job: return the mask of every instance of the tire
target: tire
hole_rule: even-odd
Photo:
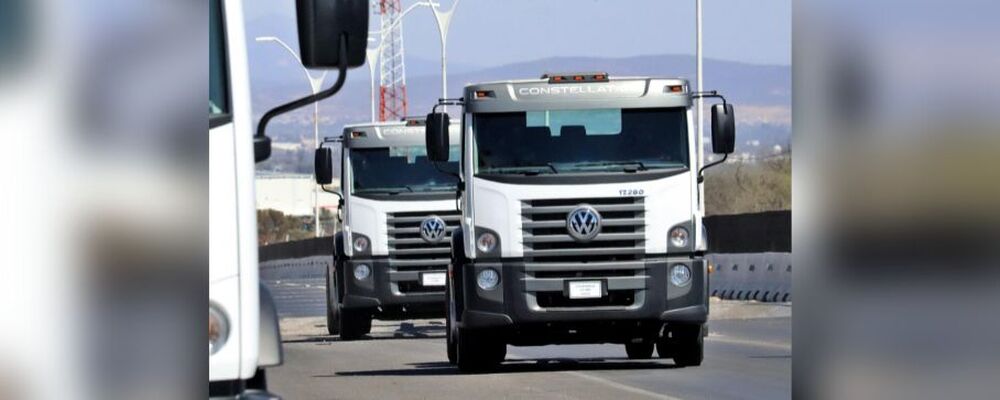
[[[256,371],[254,376],[245,382],[246,388],[250,389],[254,389],[264,391],[268,390],[267,389],[265,370],[258,368]]]
[[[343,341],[350,341],[359,339],[370,332],[371,328],[372,318],[371,314],[366,310],[355,310],[340,308],[340,339]]]
[[[649,340],[638,343],[626,343],[625,346],[627,357],[631,360],[640,360],[651,359],[654,351],[655,341],[647,341]]]
[[[667,328],[671,335],[668,338],[666,333],[657,343],[657,349],[658,355],[662,358],[672,358],[675,364],[680,367],[699,366],[702,364],[704,356],[704,348],[703,325],[684,325]]]
[[[500,363],[506,358],[506,344],[491,335],[489,331],[481,330],[472,330],[459,328],[457,338],[457,364],[461,372],[470,373],[489,372],[495,370]]]
[[[452,321],[454,304],[451,298],[451,284],[450,282],[446,285],[445,294],[446,335],[447,357],[449,363],[453,365],[457,364],[457,346],[453,329],[455,329],[455,325]]]
[[[339,297],[337,287],[337,283],[334,274],[334,268],[328,268],[326,279],[327,328],[329,335],[339,335],[341,322],[340,319],[340,310]]]

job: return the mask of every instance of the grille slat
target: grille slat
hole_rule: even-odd
[[[554,220],[552,221],[543,221],[523,222],[523,229],[540,228],[565,228],[565,220]],[[602,223],[603,227],[616,226],[644,226],[646,222],[642,219],[604,219]]]
[[[543,235],[527,237],[524,239],[524,243],[550,243],[573,242],[577,241],[566,233],[561,235]],[[599,241],[641,240],[645,238],[643,233],[611,233],[607,234],[599,235],[595,238],[590,242]]]
[[[406,255],[420,255],[437,254],[450,253],[450,247],[428,247],[426,248],[398,249],[394,249],[390,251],[392,256],[393,255],[401,256]]]
[[[560,206],[539,206],[523,209],[522,210],[522,214],[536,214],[569,213],[580,205],[585,203],[576,203],[576,204]],[[607,205],[597,204],[589,204],[600,213],[608,212],[635,211],[644,211],[644,205],[640,203],[641,204],[611,204]]]
[[[412,236],[419,237],[419,232],[420,230],[419,225],[415,227],[405,228],[389,228],[388,232],[391,238],[394,235],[408,234],[412,234]],[[456,223],[454,227],[448,225],[447,231],[449,235],[453,230],[457,228],[458,224]],[[446,221],[447,224],[450,221]]]
[[[418,225],[431,214],[412,216],[396,216],[400,214],[398,213],[388,218],[388,223],[391,225],[396,225],[410,223],[414,223]],[[459,215],[452,215],[432,214],[436,215],[446,222],[457,222],[461,219]]]

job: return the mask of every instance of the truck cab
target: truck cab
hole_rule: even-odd
[[[241,0],[209,0],[210,21],[209,138],[209,320],[209,397],[223,399],[272,399],[278,397],[267,391],[265,369],[282,364],[282,351],[278,318],[273,300],[259,279],[254,180],[256,163],[268,159],[272,145],[266,133],[267,121],[279,115],[335,94],[343,84],[348,69],[362,65],[364,61],[368,22],[368,0],[297,0],[296,4],[301,59],[307,68],[338,68],[338,81],[334,86],[319,93],[284,104],[265,113],[254,135],[251,105],[244,19]]]
[[[345,126],[341,137],[326,143],[340,147],[342,205],[338,214],[342,216],[341,229],[334,235],[335,247],[334,262],[327,272],[328,332],[341,335],[342,340],[354,340],[370,332],[372,319],[405,319],[419,317],[440,317],[444,312],[444,292],[446,267],[450,259],[450,234],[458,227],[460,217],[457,207],[458,145],[447,149],[454,154],[456,161],[435,163],[428,159],[424,139],[424,119],[409,119],[404,121],[358,124]],[[330,184],[332,148],[325,147],[317,152],[317,175],[320,184]],[[457,143],[459,129],[456,124],[451,130]]]
[[[655,347],[659,355],[682,365],[700,365],[708,312],[707,234],[703,226],[702,180],[692,107],[694,97],[720,97],[691,92],[685,79],[642,77],[612,77],[599,73],[548,74],[539,79],[493,82],[466,86],[462,100],[441,102],[461,106],[461,225],[453,236],[448,285],[447,333],[449,359],[464,371],[490,369],[504,360],[507,345],[523,346],[584,343],[623,343],[630,359],[651,358]],[[732,105],[713,106],[713,149],[720,153],[731,152],[733,137]],[[428,116],[427,140],[429,152],[437,159],[445,159],[441,146],[451,143],[438,126],[451,118],[437,111]]]
[[[234,398],[240,396],[258,398],[275,398],[266,391],[265,368],[281,365],[282,355],[277,316],[272,298],[259,282],[258,269],[254,187],[255,149],[250,106],[250,93],[241,2],[228,0],[210,0],[209,161],[209,232],[210,236],[209,265],[209,389],[212,398]]]

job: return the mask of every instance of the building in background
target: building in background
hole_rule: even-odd
[[[299,174],[258,172],[256,176],[256,206],[257,210],[268,209],[274,209],[291,216],[313,216],[313,201],[315,182],[312,174]],[[335,195],[319,191],[319,205],[321,209],[326,209],[336,215],[339,198]],[[331,189],[339,188],[339,179],[334,178],[334,184],[327,186]]]

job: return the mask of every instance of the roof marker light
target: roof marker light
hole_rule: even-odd
[[[542,76],[542,79],[547,79],[549,83],[569,83],[592,82],[608,82],[608,74],[603,72],[591,72],[589,73],[554,74],[549,74],[547,73]]]

